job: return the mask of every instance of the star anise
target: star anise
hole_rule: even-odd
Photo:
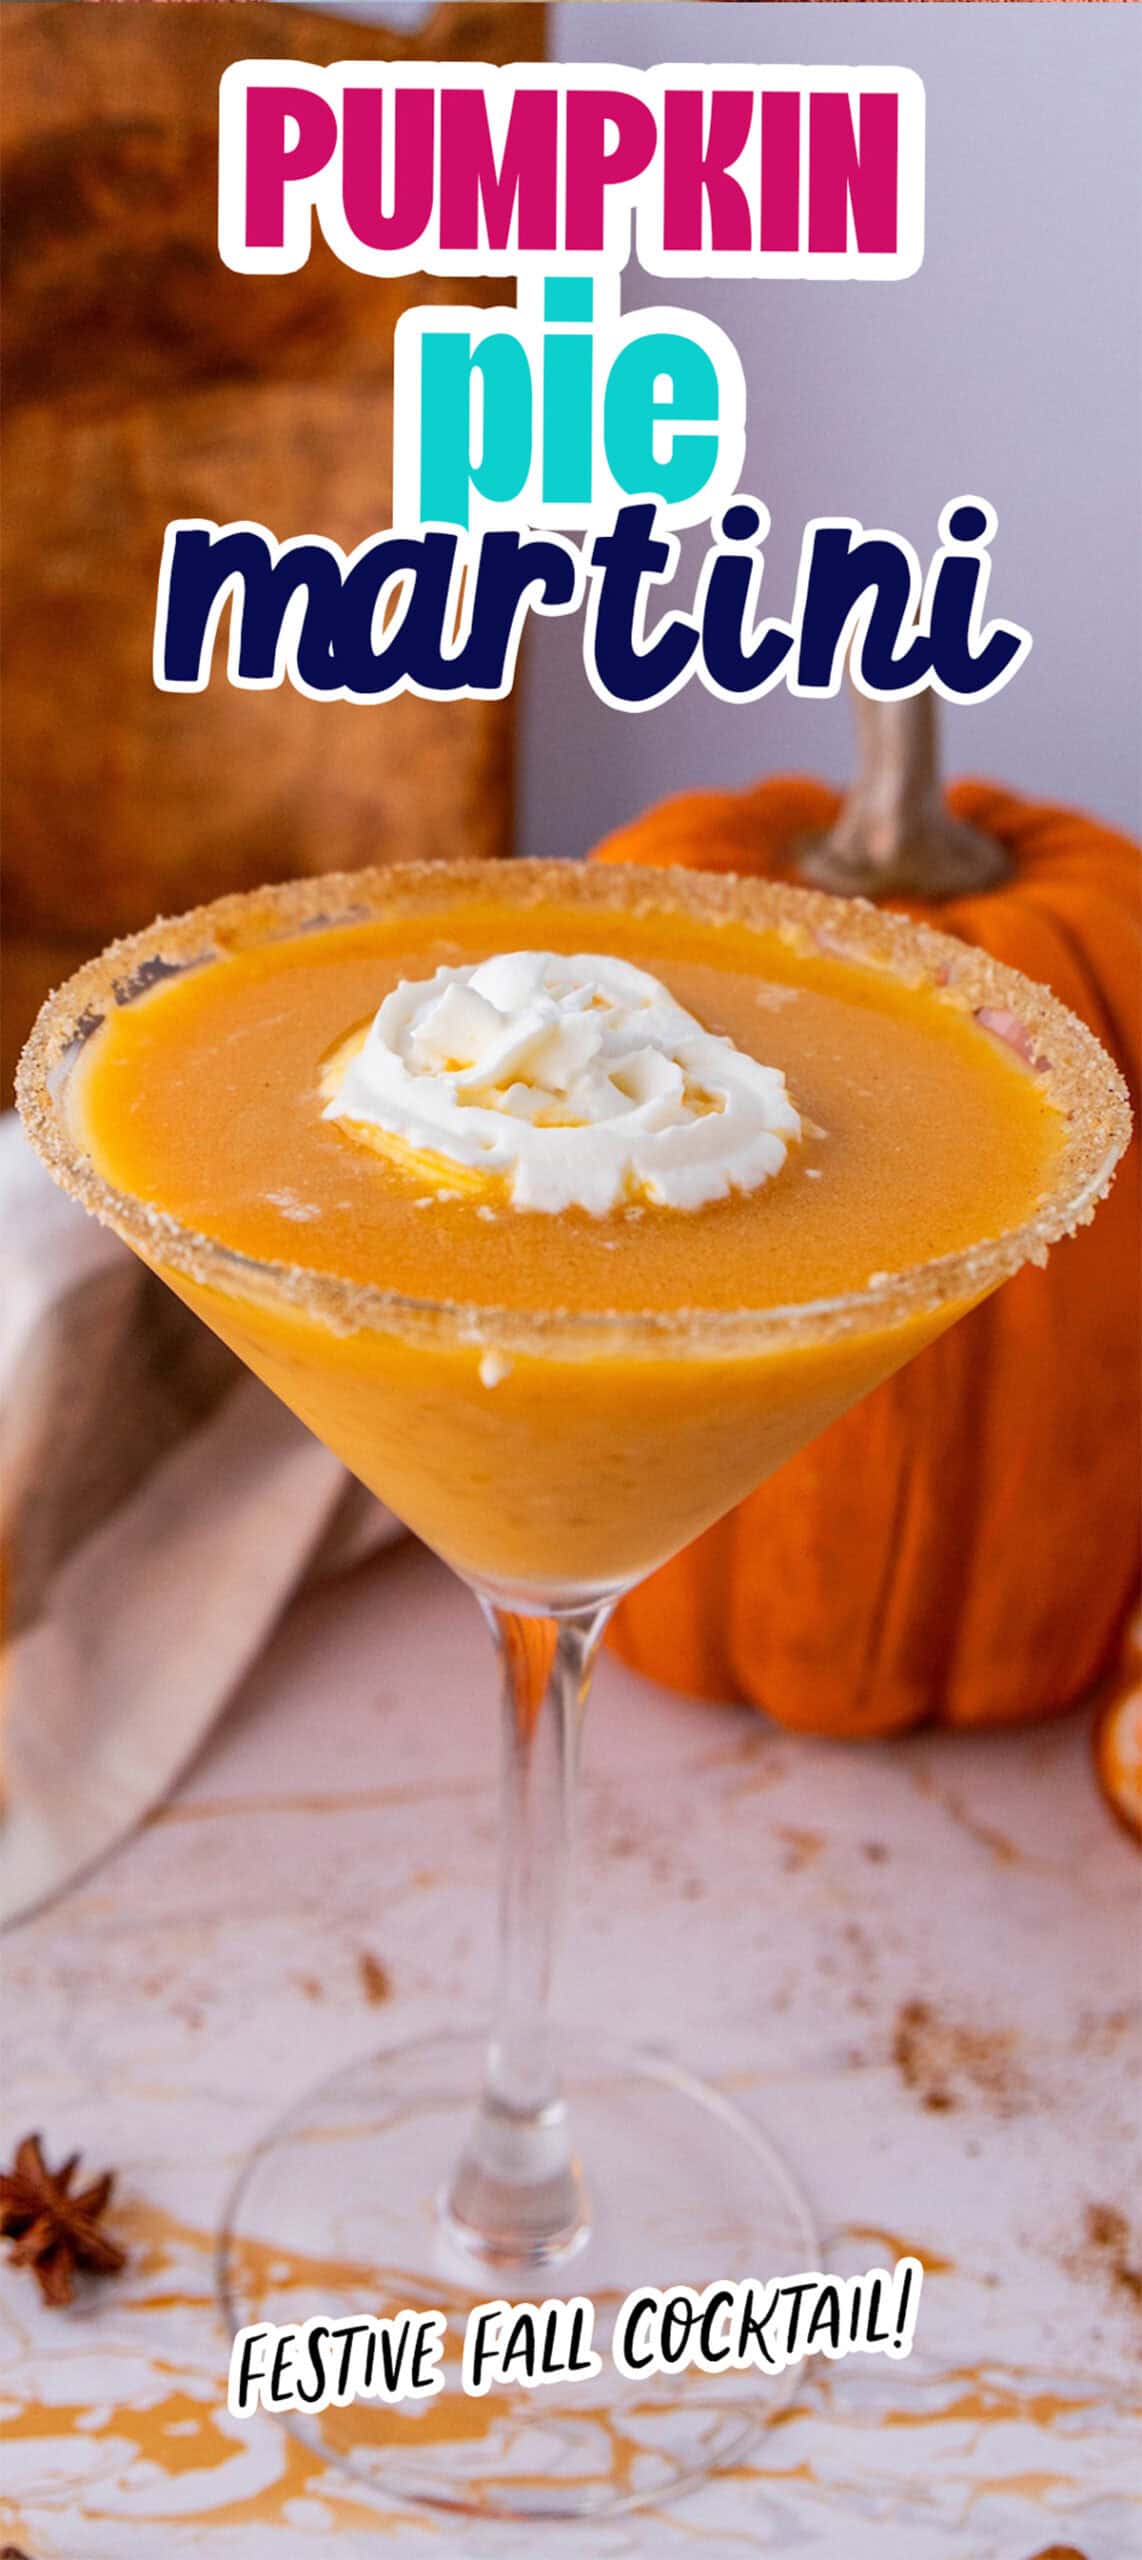
[[[110,2171],[77,2193],[71,2190],[80,2155],[74,2154],[54,2173],[45,2163],[39,2134],[31,2134],[18,2144],[10,2170],[0,2174],[0,2235],[10,2240],[9,2262],[33,2269],[44,2301],[56,2307],[71,2302],[76,2268],[107,2275],[118,2273],[126,2264],[125,2252],[98,2228],[112,2193],[115,2178]]]

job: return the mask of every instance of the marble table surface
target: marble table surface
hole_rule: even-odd
[[[775,2553],[818,2560],[1026,2560],[1055,2544],[1104,2560],[1142,2550],[1134,2379],[1142,2287],[1127,2224],[1137,2173],[1138,1863],[1094,1791],[1085,1716],[1012,1736],[924,1735],[864,1750],[801,1741],[747,1711],[685,1702],[603,1663],[588,1734],[575,1938],[563,1971],[561,2007],[677,2053],[736,2097],[798,2165],[833,2267],[855,2267],[914,2249],[928,2269],[915,2352],[903,2365],[872,2358],[803,2367],[794,2403],[744,2468],[659,2511],[588,2527],[472,2525],[398,2507],[302,2455],[269,2419],[231,2420],[224,2409],[225,2342],[212,2303],[211,2238],[236,2162],[259,2130],[312,2080],[376,2045],[477,2013],[484,2003],[494,1835],[492,1707],[471,1601],[412,1544],[301,1601],[175,1799],[99,1873],[4,1940],[3,2144],[39,2125],[50,2150],[117,2164],[129,2271],[62,2314],[42,2309],[28,2277],[0,2269],[0,2535],[30,2560],[291,2560],[386,2551],[431,2560],[650,2560],[650,2555]]]

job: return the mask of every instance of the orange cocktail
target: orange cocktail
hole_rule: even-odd
[[[116,946],[48,1003],[24,1063],[21,1099],[31,1135],[57,1178],[114,1227],[310,1426],[473,1585],[496,1635],[504,1673],[504,1857],[498,2001],[490,2043],[442,2036],[375,2057],[310,2093],[250,2158],[231,2203],[220,2264],[230,2318],[275,2317],[442,2299],[445,2267],[482,2291],[537,2297],[566,2259],[601,2312],[635,2282],[705,2281],[820,2264],[799,2194],[751,2120],[663,2059],[610,2051],[594,2034],[569,2047],[578,2124],[606,2210],[591,2216],[547,2011],[577,1720],[613,1601],[964,1311],[1092,1212],[1128,1133],[1122,1081],[1091,1035],[1046,994],[974,950],[858,904],[727,878],[528,863],[386,870],[231,899]],[[602,2516],[740,2455],[753,2418],[722,2388],[717,2419],[669,2376],[630,2384],[612,2377],[592,2436],[589,2392],[571,2394],[550,2477],[527,2429],[553,2425],[554,2395],[446,2412],[396,2438],[351,2409],[287,2422],[308,2441],[408,2494],[487,2512]]]
[[[964,1253],[1033,1223],[1060,1167],[1066,1125],[1042,1083],[1006,1044],[980,1033],[964,979],[940,986],[911,934],[899,975],[893,927],[848,912],[840,954],[821,945],[826,911],[781,892],[735,896],[518,866],[383,882],[375,914],[282,939],[246,938],[259,909],[241,912],[226,964],[188,972],[111,1014],[76,1083],[72,1123],[104,1182],[259,1265],[303,1275],[258,1296],[150,1238],[147,1256],[328,1444],[464,1574],[522,1594],[612,1588],[646,1572],[731,1504],[958,1313],[978,1287]],[[803,1126],[776,1178],[690,1213],[635,1197],[601,1217],[573,1205],[555,1216],[513,1210],[500,1181],[379,1145],[325,1117],[326,1061],[393,987],[512,944],[569,953],[597,945],[654,973],[698,1019],[783,1071]],[[405,1302],[391,1324],[330,1321],[332,1296],[382,1289]],[[841,1300],[845,1317],[805,1318],[807,1305]],[[917,1287],[919,1271],[949,1261],[951,1273]],[[442,1327],[433,1311],[443,1299],[464,1315]],[[749,1317],[769,1310],[763,1339]]]

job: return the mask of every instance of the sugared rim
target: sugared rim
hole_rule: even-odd
[[[1131,1118],[1125,1081],[1094,1035],[1047,990],[978,949],[871,903],[739,876],[531,859],[499,864],[468,860],[386,866],[309,878],[216,900],[108,946],[45,1001],[19,1064],[16,1098],[29,1138],[57,1183],[149,1261],[200,1287],[304,1310],[341,1333],[374,1330],[500,1347],[517,1355],[599,1348],[729,1353],[901,1322],[950,1302],[973,1301],[1090,1219],[1129,1139]],[[556,898],[589,911],[651,917],[672,911],[700,922],[775,931],[792,946],[885,971],[933,992],[1023,1046],[1066,1127],[1060,1162],[1049,1196],[1017,1227],[838,1297],[761,1309],[644,1311],[518,1310],[415,1298],[293,1265],[259,1261],[206,1237],[103,1180],[68,1123],[65,1076],[112,1004],[142,993],[164,963],[178,970],[297,933],[402,911],[422,915],[470,894],[520,910]]]

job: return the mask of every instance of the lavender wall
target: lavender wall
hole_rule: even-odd
[[[1133,829],[1142,803],[1139,701],[1142,643],[1139,224],[1142,213],[1142,20],[1131,6],[953,6],[945,0],[823,0],[811,7],[752,0],[555,0],[550,45],[556,57],[645,64],[668,59],[884,61],[918,69],[928,91],[928,254],[918,277],[896,285],[658,283],[628,269],[626,297],[701,307],[730,331],[743,357],[749,392],[748,486],[772,509],[767,602],[786,611],[802,526],[816,512],[846,512],[905,531],[927,557],[940,504],[964,488],[985,493],[1000,511],[992,603],[1032,629],[1036,646],[1009,688],[989,703],[944,713],[947,764],[1085,805]],[[847,708],[772,696],[755,706],[723,707],[694,685],[660,711],[637,716],[609,711],[593,697],[582,670],[579,623],[537,626],[523,674],[519,847],[570,855],[649,801],[678,788],[795,767],[843,777],[850,757]]]

